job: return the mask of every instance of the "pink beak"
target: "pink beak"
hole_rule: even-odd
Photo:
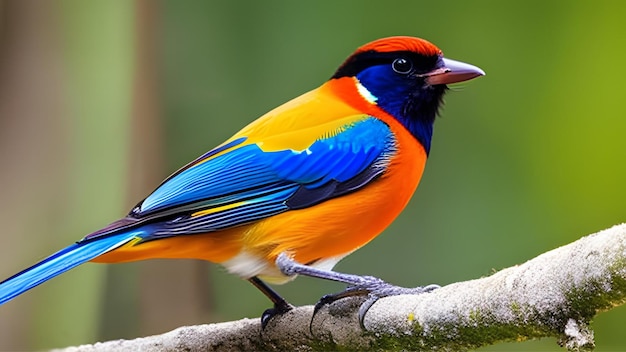
[[[485,72],[478,67],[465,63],[449,59],[443,58],[444,65],[445,66],[424,74],[427,78],[426,81],[429,85],[436,85],[456,83],[473,79],[480,76],[484,76]]]

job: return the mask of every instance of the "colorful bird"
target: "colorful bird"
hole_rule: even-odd
[[[467,80],[483,75],[483,71],[474,66],[444,58],[440,49],[424,39],[398,36],[376,40],[361,47],[343,63],[330,79],[319,87],[292,100],[260,117],[220,145],[182,168],[169,177],[151,194],[135,206],[127,216],[93,233],[0,283],[0,304],[84,262],[116,263],[155,258],[195,258],[221,264],[230,272],[248,280],[275,304],[263,314],[263,325],[273,316],[289,311],[293,307],[264,282],[283,284],[299,274],[347,283],[347,291],[323,297],[320,305],[350,295],[369,295],[359,312],[361,323],[368,308],[380,297],[401,293],[430,291],[435,285],[410,289],[392,286],[377,278],[339,273],[331,270],[336,263],[380,234],[403,210],[418,185],[430,150],[433,125],[448,84]]]

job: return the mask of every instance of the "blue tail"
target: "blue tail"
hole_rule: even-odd
[[[92,240],[73,244],[44,259],[38,263],[16,274],[0,283],[0,304],[4,303],[32,288],[87,261],[91,260],[124,244],[145,232],[140,230],[133,230]]]

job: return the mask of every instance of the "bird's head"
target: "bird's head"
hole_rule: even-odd
[[[433,44],[420,38],[401,36],[378,39],[362,46],[342,64],[331,79],[353,78],[358,92],[368,103],[376,105],[400,121],[429,152],[433,124],[448,84],[465,81],[485,74],[480,68],[460,62],[444,58],[441,50]]]

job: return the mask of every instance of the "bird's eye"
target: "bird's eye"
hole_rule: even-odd
[[[402,74],[407,74],[411,72],[413,67],[412,62],[406,59],[402,58],[398,58],[393,61],[392,66],[393,70],[397,73]]]

